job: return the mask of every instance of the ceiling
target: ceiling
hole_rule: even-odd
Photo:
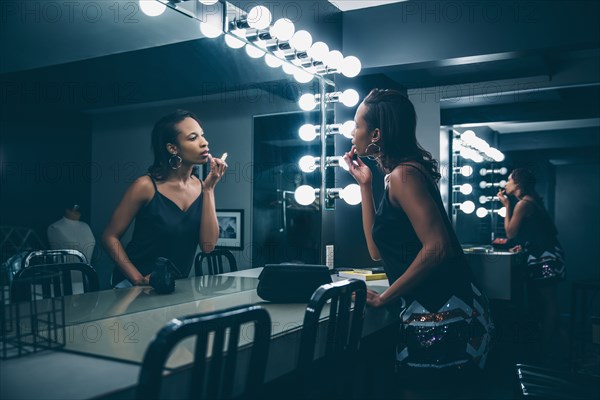
[[[332,4],[340,10],[344,12],[354,10],[375,7],[395,3],[402,2],[408,0],[344,0],[327,0]]]
[[[206,40],[198,30],[197,21],[169,10],[160,18],[151,18],[129,7],[136,2],[121,0],[117,3],[79,0],[80,8],[100,6],[102,18],[94,22],[75,12],[73,21],[64,18],[57,24],[47,17],[36,20],[35,13],[23,13],[22,4],[38,5],[63,4],[49,0],[25,0],[15,3],[21,18],[9,18],[0,25],[0,80],[2,87],[2,113],[5,118],[25,108],[44,108],[50,113],[56,110],[85,111],[130,107],[143,102],[161,102],[184,98],[195,98],[247,88],[259,88],[291,99],[297,96],[283,72],[265,67],[264,61],[237,56],[224,43],[223,38]],[[397,64],[363,69],[360,77],[383,76],[410,91],[435,90],[440,102],[442,126],[487,126],[499,132],[507,148],[545,146],[597,147],[600,133],[600,46],[592,31],[590,44],[563,46],[497,54],[474,54],[469,57]],[[359,1],[330,1],[342,10],[356,10],[349,14],[363,13],[359,8],[387,5],[377,9],[388,14],[394,7],[387,1]],[[394,51],[394,43],[381,42],[373,45],[378,51]],[[119,15],[108,7],[112,4],[119,4]],[[542,140],[548,132],[554,132],[553,140]],[[244,0],[239,2],[241,7],[257,3]],[[324,24],[326,29],[335,30],[336,24]],[[320,21],[307,21],[316,26]]]

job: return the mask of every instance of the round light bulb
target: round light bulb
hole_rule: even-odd
[[[462,176],[467,177],[471,176],[473,172],[473,168],[471,166],[467,165],[460,167],[460,172]]]
[[[329,48],[327,44],[323,42],[315,42],[307,51],[307,55],[317,61],[323,61],[326,56],[327,56],[329,52]]]
[[[291,75],[295,73],[296,67],[288,63],[282,63],[282,68],[285,73]]]
[[[290,46],[299,51],[305,51],[312,46],[312,37],[310,33],[304,30],[300,30],[295,33],[289,41]]]
[[[502,175],[506,175],[508,173],[508,169],[506,167],[502,167],[499,169],[499,173]]]
[[[488,184],[487,183],[486,181],[481,181],[479,184],[480,188],[482,189],[486,189]]]
[[[167,6],[154,0],[139,0],[139,6],[141,11],[145,14],[152,17],[158,16],[162,14],[166,10]]]
[[[482,204],[486,204],[488,200],[487,196],[483,195],[482,194],[479,198],[479,202]]]
[[[298,164],[300,168],[303,172],[308,173],[312,172],[316,170],[318,166],[317,163],[317,158],[314,157],[309,155],[308,155],[301,157],[298,163]]]
[[[483,207],[479,207],[476,212],[477,217],[482,218],[486,217],[488,215],[488,211],[487,209]]]
[[[340,167],[346,171],[349,171],[349,167],[348,165],[343,158],[344,157],[338,156],[339,157],[339,161],[338,162]]]
[[[499,186],[502,188],[504,188],[505,187],[507,182],[505,181],[507,180],[502,180],[499,182]]]
[[[350,78],[355,77],[360,73],[362,66],[360,61],[357,57],[353,56],[349,56],[344,58],[341,67],[341,71],[343,75]]]
[[[270,24],[272,19],[271,13],[267,7],[261,6],[257,6],[252,8],[249,12],[247,16],[247,21],[249,26],[256,29],[263,29],[268,28]]]
[[[342,64],[344,60],[342,53],[336,50],[331,50],[325,57],[323,61],[325,65],[332,69],[338,70]]]
[[[297,68],[293,75],[295,80],[300,83],[307,83],[313,80],[313,75],[300,68]]]
[[[461,202],[460,208],[465,214],[469,214],[473,213],[474,210],[475,212],[475,204],[471,201],[466,201],[462,203]]]
[[[318,135],[316,131],[315,126],[311,124],[303,124],[299,129],[299,137],[304,141],[311,141],[315,139]]]
[[[340,128],[340,131],[343,136],[349,139],[352,139],[352,133],[355,127],[355,125],[354,121],[350,120],[343,123]]]
[[[200,22],[199,25],[200,30],[203,35],[208,38],[215,38],[223,34],[223,31],[219,28],[211,24],[204,22]]]
[[[278,39],[282,41],[287,41],[291,39],[295,32],[295,27],[292,21],[286,18],[281,18],[276,21],[274,25],[270,28],[270,32],[271,36]]]
[[[219,0],[198,0],[201,4],[206,5],[208,6],[213,5],[219,2]]]
[[[276,68],[282,66],[283,62],[283,61],[271,54],[268,54],[268,52],[265,56],[265,61],[268,66],[272,68]]]
[[[498,210],[498,215],[504,218],[506,217],[506,209],[507,208],[503,207]]]
[[[225,34],[225,42],[229,47],[234,49],[238,49],[242,47],[246,44],[245,42],[229,34]]]
[[[485,168],[481,168],[479,172],[481,176],[485,176],[488,172],[489,171]]]
[[[317,102],[315,100],[315,96],[312,94],[305,94],[300,97],[299,101],[299,105],[302,110],[306,111],[310,111],[312,110],[317,106]]]
[[[352,107],[356,105],[357,104],[359,100],[359,96],[357,91],[353,89],[346,89],[340,96],[340,100],[344,105],[348,107]]]
[[[257,59],[265,55],[264,51],[249,44],[246,44],[245,49],[246,52],[249,57]]]
[[[476,136],[473,130],[468,130],[464,132],[463,132],[460,137],[464,142],[469,144]]]
[[[302,185],[297,188],[294,193],[294,198],[298,204],[306,206],[311,204],[315,201],[316,197],[314,188],[308,185]]]
[[[473,189],[471,185],[466,183],[460,186],[460,192],[465,195],[468,195],[472,193]]]
[[[360,204],[362,199],[361,196],[360,189],[359,185],[355,184],[350,184],[340,191],[340,198],[344,200],[347,204],[351,205],[355,205]]]

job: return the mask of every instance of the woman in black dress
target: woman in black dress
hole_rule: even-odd
[[[361,189],[363,227],[370,255],[375,260],[382,260],[391,286],[381,294],[368,290],[367,303],[374,307],[387,306],[399,315],[400,326],[396,357],[402,388],[415,390],[431,388],[433,384],[443,391],[447,390],[443,382],[456,384],[461,377],[466,385],[472,376],[484,367],[488,353],[493,326],[491,322],[487,300],[475,283],[459,242],[444,209],[436,183],[440,179],[437,163],[427,151],[420,147],[416,139],[416,116],[414,107],[408,98],[398,91],[373,89],[357,109],[351,150],[343,156]],[[354,154],[375,158],[381,170],[386,174],[384,196],[376,211],[373,199],[371,170],[359,158],[353,160]]]
[[[203,252],[213,251],[218,239],[219,231],[215,210],[214,189],[226,170],[227,163],[211,156],[203,130],[196,116],[189,111],[178,110],[157,121],[152,132],[152,147],[155,161],[150,167],[148,173],[132,183],[117,206],[103,234],[103,244],[116,264],[111,281],[116,288],[149,284],[149,276],[158,257],[163,257],[172,261],[185,277],[189,273],[198,244]],[[194,165],[210,164],[210,172],[204,181],[193,175]],[[136,221],[132,239],[124,250],[120,238],[134,219]]]
[[[527,261],[528,290],[533,304],[532,310],[537,310],[542,329],[542,341],[541,352],[543,359],[539,361],[550,366],[557,367],[561,356],[564,357],[567,343],[566,335],[560,328],[559,317],[558,283],[564,279],[566,273],[562,248],[557,238],[557,230],[550,216],[544,207],[543,200],[535,190],[536,180],[534,174],[527,168],[517,168],[511,172],[504,190],[499,191],[497,195],[500,201],[506,208],[506,216],[504,220],[504,225],[507,237],[514,240],[518,244],[514,250],[524,251]],[[515,196],[519,200],[512,208],[508,195]]]

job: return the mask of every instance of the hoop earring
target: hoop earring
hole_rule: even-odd
[[[176,170],[180,168],[182,164],[182,159],[179,155],[175,154],[174,154],[169,158],[168,163],[171,169]]]
[[[377,154],[381,153],[381,149],[379,145],[377,143],[373,142],[369,144],[365,150],[365,153],[369,153],[369,148],[372,146],[376,146],[378,148],[370,154],[367,155],[366,157],[371,160],[376,160],[380,157],[374,156]]]

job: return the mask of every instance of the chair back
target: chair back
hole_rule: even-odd
[[[329,375],[328,379],[335,382],[330,390],[336,391],[338,395],[344,396],[340,392],[352,393],[351,366],[356,364],[360,340],[361,340],[366,302],[366,285],[364,281],[353,279],[321,285],[313,294],[305,312],[297,367],[299,372],[299,377],[306,385],[306,391],[315,382],[313,363],[315,351],[317,344],[317,333],[319,329],[319,319],[324,306],[330,301],[329,318],[327,322],[325,353],[324,366]],[[304,397],[311,397],[310,393],[304,393]],[[354,308],[352,306],[354,296]],[[349,385],[345,384],[349,380]]]
[[[21,269],[14,277],[11,287],[11,301],[27,301],[31,299],[32,282],[36,281],[41,285],[42,291],[41,298],[46,298],[64,296],[73,294],[73,285],[71,279],[71,271],[77,271],[81,273],[83,285],[83,292],[85,293],[99,290],[99,282],[98,275],[94,268],[86,263],[58,263],[54,264],[44,264],[30,265],[29,267]],[[61,272],[58,274],[48,274],[48,272]]]
[[[196,256],[194,266],[196,276],[221,274],[227,272],[233,272],[237,271],[237,264],[234,255],[229,250],[223,249],[216,249],[209,253],[200,252]],[[206,274],[204,272],[203,264],[205,260],[207,265]],[[228,270],[225,269],[224,260],[227,260],[228,266]]]
[[[159,399],[161,390],[163,370],[170,353],[179,342],[191,336],[196,336],[193,367],[189,381],[190,385],[187,392],[182,393],[182,397],[193,399],[228,399],[233,397],[233,390],[238,354],[238,346],[242,324],[254,323],[253,345],[252,346],[244,384],[244,396],[257,399],[263,384],[271,334],[271,321],[268,313],[263,307],[246,305],[225,310],[173,320],[159,331],[147,349],[143,361],[136,393],[136,399]],[[227,348],[225,353],[226,331],[228,331]],[[208,347],[212,333],[212,350]],[[207,361],[209,351],[211,355]]]
[[[28,268],[29,266],[41,264],[47,264],[68,263],[77,262],[87,264],[89,264],[85,255],[78,250],[70,249],[59,249],[55,250],[39,250],[30,252],[24,262],[24,268]]]

